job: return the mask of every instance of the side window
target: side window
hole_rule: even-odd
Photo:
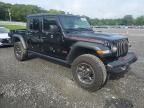
[[[57,26],[58,28],[58,25],[55,19],[44,18],[43,21],[43,31],[51,32],[50,31],[52,30],[50,30],[52,26]],[[60,29],[59,28],[59,30],[60,30]]]
[[[33,18],[29,20],[29,28],[30,30],[39,31],[41,27],[41,23],[40,19],[36,18]]]
[[[50,29],[50,20],[49,20],[45,18],[43,20],[43,30],[45,31],[49,31]]]
[[[33,19],[33,30],[38,31],[40,28],[40,23],[39,19]]]
[[[33,22],[32,18],[29,22],[29,29],[32,30],[33,28]]]

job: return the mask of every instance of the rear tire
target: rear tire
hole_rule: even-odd
[[[101,60],[97,57],[94,55],[89,54],[85,54],[80,56],[75,59],[72,65],[72,73],[75,80],[79,86],[89,91],[95,91],[101,88],[106,81],[107,78],[107,74],[105,66]],[[87,81],[82,81],[85,80]]]
[[[14,45],[14,53],[17,60],[22,61],[26,60],[28,56],[28,54],[27,50],[25,50],[21,42],[15,42]]]

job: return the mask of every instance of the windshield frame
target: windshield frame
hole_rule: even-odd
[[[59,16],[59,21],[61,25],[65,32],[66,31],[92,31],[92,30],[91,26],[86,18],[87,17],[78,16],[74,16],[70,15],[72,16]],[[65,28],[63,22],[61,18],[63,17],[74,17],[81,18],[85,18],[89,26],[89,28]]]

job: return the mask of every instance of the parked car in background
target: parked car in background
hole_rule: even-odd
[[[0,46],[4,46],[11,45],[11,40],[9,36],[8,37],[8,32],[9,34],[10,30],[4,27],[0,27]]]

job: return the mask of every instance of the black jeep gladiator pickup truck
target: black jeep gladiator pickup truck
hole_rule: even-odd
[[[94,32],[91,28],[88,22],[85,17],[78,16],[72,15],[59,15],[39,14],[36,14],[27,16],[27,30],[12,30],[9,34],[12,38],[14,45],[14,51],[16,58],[20,61],[27,59],[29,53],[31,53],[52,59],[69,65],[72,69],[72,73],[74,78],[78,85],[85,89],[92,91],[99,90],[97,89],[101,88],[106,81],[108,74],[118,73],[122,73],[122,72],[127,70],[130,64],[134,63],[137,59],[136,55],[132,52],[128,52],[129,47],[129,43],[128,38],[123,36],[99,32]]]

